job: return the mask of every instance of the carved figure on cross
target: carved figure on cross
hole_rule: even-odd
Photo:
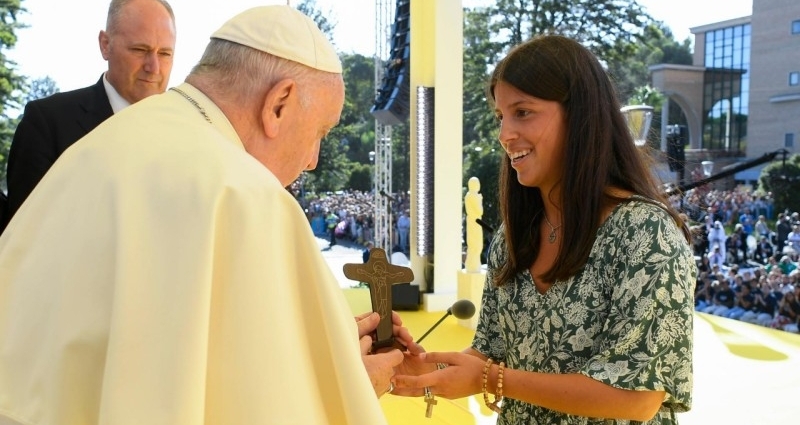
[[[395,284],[412,282],[414,278],[413,272],[410,268],[393,265],[389,262],[385,251],[380,248],[372,248],[369,253],[368,262],[361,264],[345,264],[343,268],[345,276],[350,279],[365,282],[369,289],[372,309],[380,315],[380,322],[376,330],[376,340],[373,344],[373,348],[390,346],[394,343],[391,312],[392,308],[392,295],[390,286]]]

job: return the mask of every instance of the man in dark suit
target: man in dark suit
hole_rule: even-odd
[[[172,66],[176,34],[174,14],[167,0],[112,0],[109,7],[106,29],[100,32],[98,39],[102,56],[108,63],[108,69],[94,85],[68,92],[58,93],[46,98],[32,101],[27,104],[11,145],[7,170],[8,202],[5,221],[0,214],[0,232],[55,161],[66,149],[116,112],[146,97],[166,90]]]
[[[0,189],[0,233],[2,233],[6,219],[6,212],[8,201],[6,194]]]

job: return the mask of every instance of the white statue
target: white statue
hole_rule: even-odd
[[[471,177],[468,182],[468,191],[464,198],[464,202],[466,213],[466,234],[467,250],[465,264],[465,268],[466,272],[480,272],[481,268],[481,264],[480,255],[483,248],[483,230],[480,224],[476,220],[481,218],[483,213],[482,196],[479,192],[480,190],[480,180],[476,177]]]

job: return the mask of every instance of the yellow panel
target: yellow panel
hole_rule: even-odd
[[[435,85],[435,65],[436,45],[435,41],[436,17],[436,2],[428,0],[411,0],[410,8],[411,14],[410,18],[411,44],[411,65],[410,69],[412,86],[426,86],[431,87]]]

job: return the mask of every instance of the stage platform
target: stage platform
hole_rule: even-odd
[[[800,398],[800,335],[700,313],[695,315],[694,388],[693,410],[679,415],[681,425],[697,425],[720,424],[740,425],[795,424],[800,423],[800,410],[796,407]],[[481,396],[452,400],[439,399],[431,420],[424,417],[426,405],[422,399],[386,395],[380,399],[390,425],[472,425],[495,424],[496,415],[485,407]],[[459,351],[470,344],[474,331],[458,325],[457,320],[450,316],[426,338],[424,345],[428,351]],[[411,312],[400,312],[405,324],[415,336],[421,335],[445,313]]]
[[[800,335],[696,312],[694,322],[694,381],[693,410],[679,415],[681,425],[704,425],[715,424],[738,425],[783,425],[800,424],[800,411],[797,407],[800,399]],[[496,415],[483,405],[482,395],[454,400],[438,399],[431,419],[424,418],[426,405],[422,399],[385,395],[380,401],[390,425],[495,425]],[[458,319],[449,316],[425,340],[423,344],[428,351],[460,351],[471,343],[473,330],[458,325]],[[445,312],[399,311],[404,323],[415,337],[419,337],[443,316]],[[367,289],[343,289],[354,313],[362,313],[371,309]],[[356,262],[359,251],[323,252],[326,257],[336,254],[335,258],[329,258],[334,269],[341,268],[341,262]],[[348,281],[342,280],[342,288],[348,288]]]

